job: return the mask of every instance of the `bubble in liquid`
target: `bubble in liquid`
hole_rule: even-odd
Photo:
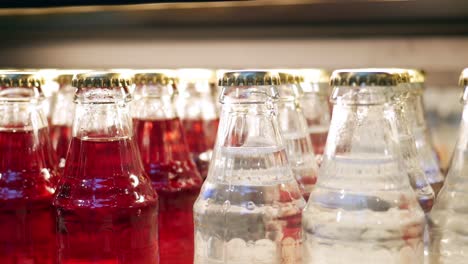
[[[254,210],[256,207],[255,203],[251,201],[250,200],[247,204],[247,207],[245,207],[249,210]]]

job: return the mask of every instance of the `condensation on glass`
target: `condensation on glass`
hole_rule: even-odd
[[[419,205],[417,197],[410,184],[401,155],[397,123],[397,117],[391,102],[394,91],[388,88],[400,85],[402,74],[383,69],[336,70],[331,77],[331,82],[334,87],[332,99],[334,106],[330,129],[317,183],[312,192],[303,216],[304,247],[304,264],[353,263],[367,264],[384,263],[414,264],[423,263],[424,253],[423,235],[425,224],[424,212]]]
[[[468,258],[468,235],[467,231],[468,221],[468,122],[468,68],[463,71],[460,79],[460,83],[464,88],[464,93],[463,98],[464,106],[457,144],[453,154],[452,161],[445,183],[440,192],[430,216],[431,234],[430,259],[430,264],[459,264],[466,263]]]
[[[278,124],[277,110],[279,74],[268,71],[236,71],[224,73],[220,81],[223,90],[221,96],[222,108],[218,135],[208,175],[194,207],[195,235],[195,264],[231,264],[258,263],[281,264],[291,263],[296,264],[302,263],[302,244],[301,225],[302,213],[305,203],[287,160],[287,155]]]

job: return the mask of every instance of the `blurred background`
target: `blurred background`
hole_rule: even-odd
[[[275,0],[229,1],[161,1],[139,0],[116,1],[108,0],[42,0],[3,0],[0,4],[0,68],[213,68],[217,69],[250,68],[323,68],[328,69],[364,67],[399,67],[423,69],[427,75],[427,87],[425,98],[428,117],[436,144],[441,155],[442,165],[446,166],[455,142],[461,112],[460,95],[463,88],[456,86],[461,69],[468,67],[468,2],[464,0]]]

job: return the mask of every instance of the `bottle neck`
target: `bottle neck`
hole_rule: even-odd
[[[174,104],[172,87],[168,85],[164,86],[141,86],[136,88],[136,100],[132,102],[131,112],[135,134],[136,141],[140,149],[141,155],[145,166],[157,166],[154,164],[167,164],[173,161],[181,161],[186,162],[190,160],[190,154],[181,122],[175,110]],[[203,138],[198,139],[204,142]]]
[[[260,185],[280,181],[285,182],[294,180],[289,166],[287,161],[285,149],[278,124],[276,103],[264,103],[233,104],[227,103],[223,104],[221,113],[220,124],[217,137],[217,142],[214,151],[208,177],[209,181],[227,182],[234,184],[258,184]]]
[[[464,192],[463,186],[465,186],[466,179],[467,175],[465,172],[467,170],[468,162],[466,158],[466,153],[468,149],[468,104],[465,100],[463,111],[462,118],[460,125],[458,137],[455,149],[453,155],[449,170],[444,187],[445,188],[450,191],[459,190]]]
[[[129,115],[128,105],[122,101],[121,102],[107,103],[95,103],[97,104],[88,103],[84,104],[78,103],[76,107],[73,129],[73,137],[84,139],[106,139],[129,138],[133,136],[131,119]]]
[[[324,131],[328,130],[330,123],[330,109],[328,101],[328,97],[325,95],[313,93],[306,93],[301,100],[301,104],[302,110],[307,121],[309,128],[314,127],[318,128],[323,128]]]
[[[73,122],[75,105],[73,101],[74,99],[74,87],[67,85],[69,86],[61,86],[59,91],[55,95],[54,97],[51,122],[53,126],[64,126],[71,127]]]
[[[165,86],[159,85],[155,86],[137,86],[135,92],[135,100],[131,104],[131,112],[132,118],[137,119],[153,120],[168,119],[173,119],[178,118],[174,105],[173,90],[172,86],[168,85]]]
[[[426,121],[425,118],[425,111],[423,97],[422,93],[418,93],[418,94],[411,95],[407,100],[408,115],[412,122],[410,124],[414,130],[420,130],[425,131],[427,127]]]
[[[335,188],[345,187],[350,189],[374,191],[380,189],[410,188],[408,177],[404,171],[400,152],[395,113],[389,103],[366,105],[361,104],[355,105],[339,104],[334,105],[333,113],[324,156],[320,171],[319,184],[334,185],[338,179],[347,179],[341,183],[351,185],[330,187]],[[354,183],[363,181],[367,183],[359,186]]]
[[[197,92],[193,91],[187,91],[181,94],[179,94],[175,103],[179,117],[182,119],[199,120],[212,120],[217,119],[218,114],[216,105],[215,101],[209,92],[201,93]]]
[[[47,120],[43,111],[43,108],[40,104],[40,102],[30,101],[0,101],[0,127],[4,129],[14,128],[24,130],[37,130],[42,129],[47,127]]]

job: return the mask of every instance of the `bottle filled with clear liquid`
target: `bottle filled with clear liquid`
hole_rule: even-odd
[[[463,98],[464,106],[457,144],[453,154],[452,161],[445,183],[440,192],[430,215],[431,235],[431,241],[429,254],[430,264],[459,264],[466,263],[468,258],[468,235],[467,231],[468,221],[468,136],[468,68],[463,71],[460,80],[460,84],[465,88]]]
[[[389,88],[393,90],[393,94],[391,98],[391,106],[392,106],[396,116],[397,131],[399,140],[401,153],[403,160],[405,169],[409,177],[410,183],[417,195],[421,207],[426,213],[431,210],[434,202],[435,196],[434,192],[425,174],[420,162],[421,158],[416,148],[416,144],[412,130],[412,109],[408,103],[408,99],[413,90],[407,70],[399,69],[395,69],[393,70],[400,74],[401,81],[400,85],[394,86],[389,86]]]
[[[302,212],[305,202],[287,160],[287,152],[280,133],[277,114],[278,86],[280,82],[279,74],[273,72],[252,70],[252,71],[225,72],[220,80],[222,91],[220,99],[222,106],[220,125],[209,173],[194,207],[195,235],[195,264],[269,264],[302,263],[302,239],[301,226]]]
[[[201,188],[202,180],[195,164],[191,158],[181,122],[176,113],[173,100],[174,94],[173,82],[168,73],[155,71],[138,73],[134,77],[136,84],[135,93],[136,100],[132,104],[132,115],[135,134],[145,169],[151,180],[153,187],[159,195],[159,233],[160,259],[162,264],[180,264],[193,263],[193,236],[194,232],[193,221],[193,206]]]
[[[0,76],[0,216],[0,263],[5,264],[45,264],[54,263],[55,243],[55,227],[52,206],[52,199],[58,179],[57,164],[56,158],[49,139],[47,119],[43,112],[42,101],[44,97],[41,89],[42,79],[34,72],[27,72],[1,71]]]
[[[203,179],[206,178],[219,123],[218,108],[217,110],[216,102],[212,96],[212,91],[216,85],[216,75],[214,71],[206,69],[181,69],[176,72],[179,80],[178,88],[179,92],[176,104],[178,113],[182,121],[186,135],[188,145],[192,156],[197,165]]]
[[[410,84],[410,91],[406,99],[406,109],[411,131],[414,136],[420,164],[428,181],[431,185],[436,197],[443,185],[444,177],[441,172],[437,156],[429,129],[426,123],[424,106],[423,101],[423,96],[425,77],[421,71],[408,69]]]
[[[56,80],[59,85],[59,89],[54,97],[51,113],[51,121],[50,136],[54,149],[56,152],[59,164],[59,169],[62,173],[65,166],[65,162],[69,146],[72,136],[72,124],[74,117],[75,108],[74,99],[75,89],[71,84],[73,76],[73,72],[60,74],[56,78]]]
[[[128,264],[159,264],[158,241],[158,199],[150,180],[144,170],[134,137],[128,106],[131,97],[128,91],[131,76],[109,72],[89,72],[76,75],[73,80],[73,86],[77,88],[75,96],[76,107],[73,125],[73,134],[64,172],[53,202],[57,216],[57,262],[65,264],[80,263],[107,264],[111,263]]]
[[[401,75],[391,70],[379,69],[359,69],[357,70],[340,70],[333,73],[331,80],[334,89],[332,100],[335,104],[322,165],[320,167],[318,181],[311,194],[304,213],[303,222],[305,264],[353,263],[366,264],[385,263],[412,264],[423,263],[423,233],[425,225],[424,213],[419,205],[417,196],[411,187],[401,155],[396,116],[390,101],[394,90],[388,88],[400,85]]]
[[[303,92],[300,85],[301,81],[299,76],[286,72],[279,72],[281,83],[278,87],[279,94],[278,107],[278,118],[280,130],[283,137],[289,163],[303,195],[306,201],[316,182],[318,167],[309,135],[307,124],[301,104],[301,100],[303,96]]]
[[[302,77],[301,87],[304,93],[300,101],[307,123],[308,130],[310,138],[318,164],[320,164],[321,158],[323,154],[330,124],[330,107],[328,99],[329,95],[329,73],[320,69],[307,69],[299,71],[299,73]]]

